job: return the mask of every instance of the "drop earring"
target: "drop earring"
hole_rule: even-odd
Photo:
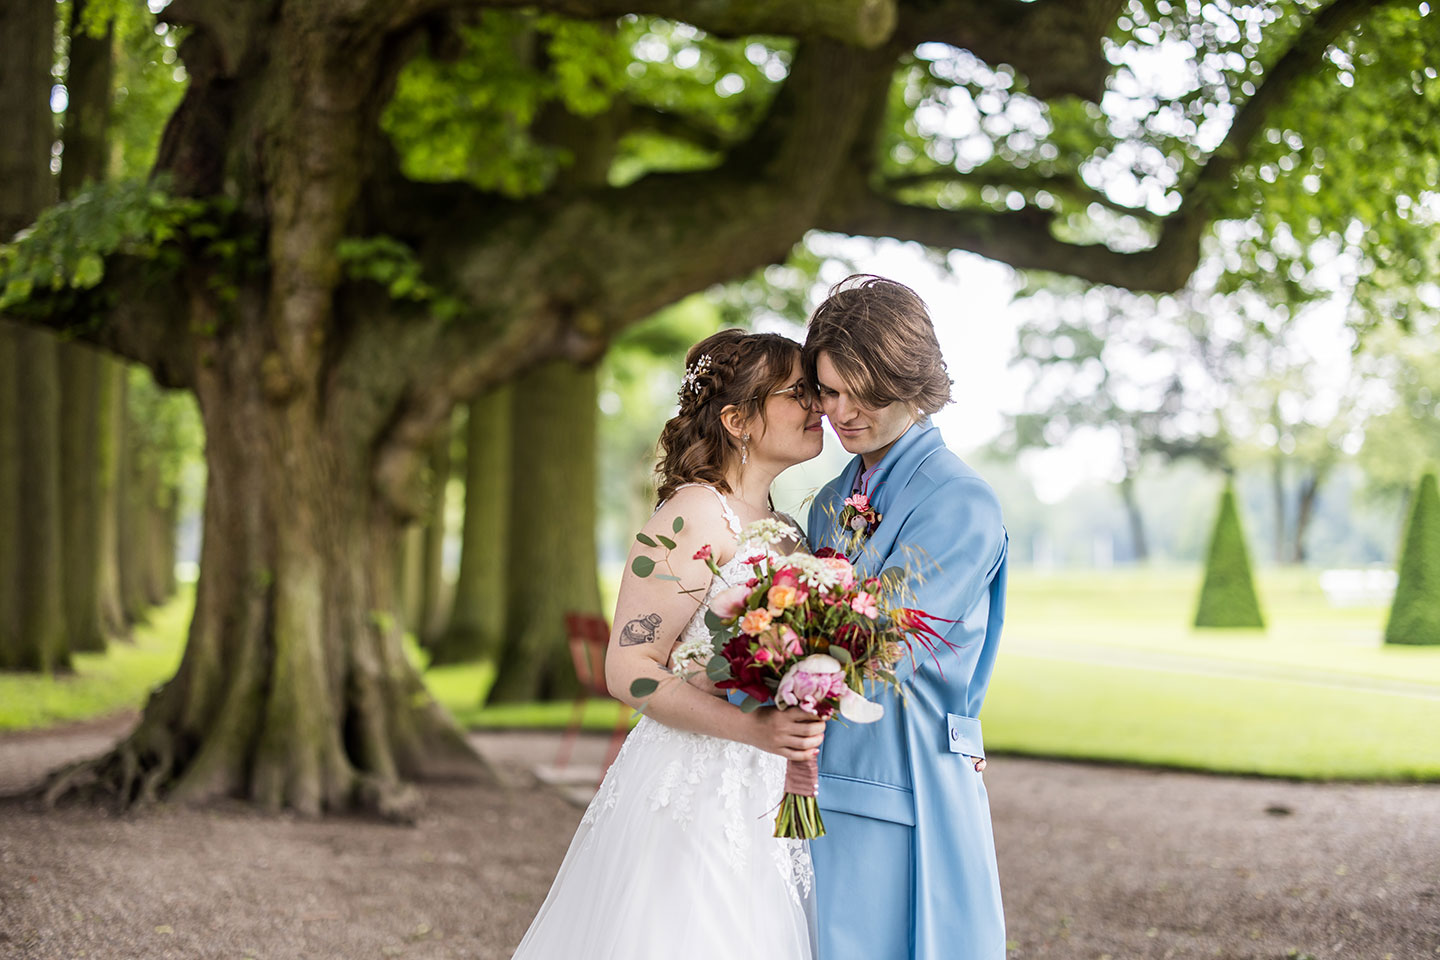
[[[742,435],[742,458],[741,463],[743,465],[748,463],[748,442],[750,438],[750,434],[746,433]]]

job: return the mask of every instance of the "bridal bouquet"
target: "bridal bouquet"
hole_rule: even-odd
[[[793,533],[790,527],[776,520],[762,520],[746,528],[740,543],[765,548],[743,561],[751,577],[716,595],[704,617],[712,638],[684,643],[673,654],[674,663],[700,665],[717,688],[737,690],[746,695],[740,709],[752,711],[772,699],[778,709],[799,709],[819,718],[868,723],[881,719],[884,707],[863,695],[868,682],[900,688],[893,669],[917,642],[934,656],[937,642],[951,646],[930,624],[940,618],[899,605],[905,573],[896,567],[877,577],[860,577],[849,561],[832,550],[780,555],[768,549]],[[776,820],[776,837],[807,839],[825,835],[817,803],[818,763],[813,760],[788,762],[785,793]],[[639,681],[631,692],[638,697],[653,692],[655,680]],[[706,547],[698,553],[716,576],[721,574]]]

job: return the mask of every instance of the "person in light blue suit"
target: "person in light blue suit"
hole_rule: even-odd
[[[857,277],[839,284],[810,320],[804,356],[807,375],[816,383],[823,411],[854,460],[815,496],[806,525],[812,548],[830,547],[849,556],[863,575],[877,575],[890,567],[906,567],[913,596],[907,605],[952,622],[933,626],[955,649],[938,642],[934,658],[921,649],[898,671],[905,697],[877,689],[886,714],[875,724],[830,723],[821,752],[818,801],[828,835],[810,842],[815,871],[819,960],[1003,960],[1006,950],[1003,913],[987,794],[983,783],[984,751],[979,715],[995,661],[1004,610],[1007,538],[996,497],[988,485],[945,446],[929,417],[950,401],[950,383],[924,302],[908,287],[877,277]],[[847,496],[865,494],[875,522],[858,531],[840,524]]]

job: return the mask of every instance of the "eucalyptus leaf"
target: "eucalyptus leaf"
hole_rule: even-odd
[[[674,520],[672,527],[674,533],[679,534],[684,526],[685,522],[683,516],[677,516]]]
[[[652,694],[658,689],[659,681],[653,678],[640,678],[633,681],[630,688],[630,692],[632,696],[639,698],[647,697]]]
[[[747,695],[740,705],[740,709],[745,713],[752,713],[758,709],[763,705],[761,701]]]
[[[836,644],[831,644],[828,648],[829,655],[838,661],[843,665],[848,666],[853,662],[853,658],[849,650]]]
[[[658,546],[656,541],[642,532],[637,534],[635,539],[642,544],[653,548]]]
[[[719,655],[711,658],[706,667],[706,675],[713,682],[717,683],[732,678],[731,664],[724,658]]]
[[[663,546],[670,550],[675,550],[677,546],[675,541],[663,535],[657,535],[657,538]]]
[[[655,561],[649,557],[639,556],[633,560],[631,567],[632,571],[639,577],[644,578],[649,577],[654,570],[656,565]]]

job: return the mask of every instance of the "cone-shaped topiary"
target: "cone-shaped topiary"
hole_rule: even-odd
[[[1422,475],[1409,518],[1398,567],[1398,580],[1385,635],[1386,644],[1413,644],[1440,645],[1440,498],[1435,472]]]
[[[1264,628],[1265,624],[1254,585],[1248,553],[1236,506],[1232,483],[1227,482],[1220,499],[1220,508],[1208,551],[1205,578],[1194,623],[1196,627],[1223,628]]]

